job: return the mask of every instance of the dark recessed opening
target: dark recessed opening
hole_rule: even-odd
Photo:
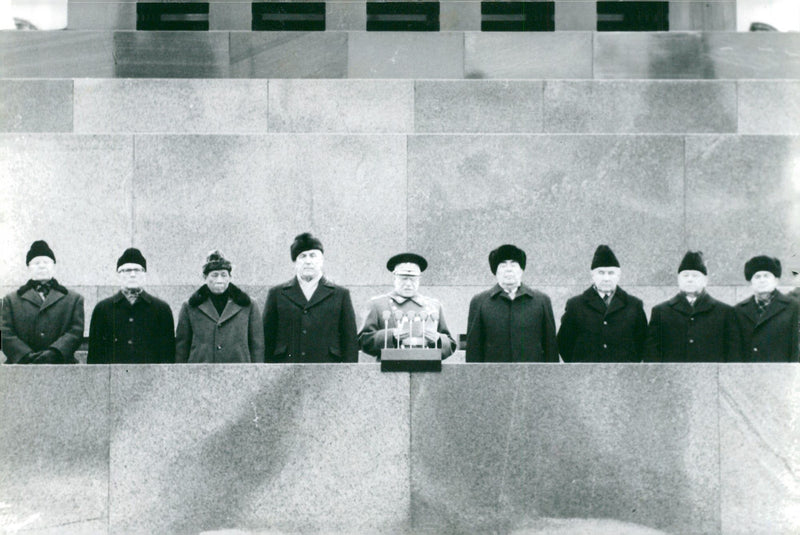
[[[669,31],[669,3],[665,1],[660,2],[640,1],[625,1],[621,2],[609,1],[597,1],[597,31]]]
[[[439,2],[367,2],[367,31],[439,31]]]
[[[172,3],[151,3],[137,3],[137,30],[150,31],[209,31],[209,4],[202,2]]]
[[[302,2],[298,3],[288,2],[253,2],[252,7],[252,31],[324,31],[326,21],[325,17],[326,11],[325,2]]]
[[[518,32],[531,31],[555,31],[555,25],[554,19],[555,7],[554,2],[481,2],[481,31],[514,31]]]

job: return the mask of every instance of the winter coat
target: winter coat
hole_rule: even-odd
[[[776,291],[770,303],[763,314],[759,317],[754,297],[749,298],[737,304],[735,309],[742,338],[741,359],[746,362],[800,362],[799,354],[798,337],[800,304],[793,299]]]

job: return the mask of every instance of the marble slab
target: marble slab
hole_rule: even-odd
[[[414,85],[412,81],[390,80],[270,80],[269,100],[270,132],[410,133],[414,125]]]
[[[112,436],[110,459],[111,529],[118,533],[193,533],[224,530],[281,533],[398,533],[406,527],[409,502],[409,376],[405,374],[380,374],[375,366],[349,365],[288,366],[284,365],[176,365],[111,368]]]
[[[28,278],[24,260],[31,243],[39,239],[46,240],[56,255],[56,277],[66,285],[91,286],[115,282],[114,268],[121,249],[131,245],[133,217],[132,211],[133,141],[131,136],[93,136],[50,134],[0,134],[0,176],[4,176],[4,187],[0,188],[0,243],[4,244],[5,255],[0,260],[0,281],[24,281]],[[47,208],[39,210],[31,209],[34,205]],[[88,202],[87,192],[91,192],[92,202]],[[97,244],[108,244],[106,248]]]
[[[113,32],[107,31],[0,31],[0,78],[61,78],[84,77],[114,77]]]
[[[542,82],[534,81],[489,81],[479,80],[457,81],[437,81],[417,80],[414,85],[414,125],[416,132],[425,133],[444,132],[461,133],[528,132],[542,132]]]
[[[559,32],[555,33],[525,32],[465,32],[464,37],[464,78],[533,78],[537,79],[556,78],[592,78],[592,34],[588,32]]]
[[[150,32],[126,31],[116,31],[114,35],[114,46],[113,51],[115,63],[114,77],[145,78],[224,78],[229,76],[229,32],[157,31]]]
[[[347,50],[348,34],[344,32],[230,32],[230,76],[236,78],[346,78],[348,62]]]
[[[736,21],[737,11],[736,0],[717,0],[710,2],[703,0],[672,0],[669,4],[669,31],[718,31],[736,31]]]
[[[700,133],[706,132],[733,133],[737,132],[737,95],[735,82],[679,81],[545,81],[544,86],[544,130],[548,132],[585,133]]]
[[[688,248],[704,250],[710,271],[715,271],[715,284],[744,284],[743,265],[752,256],[764,254],[786,259],[797,253],[797,245],[800,241],[800,206],[797,187],[797,156],[800,152],[800,139],[796,136],[743,136],[709,135],[686,137],[686,232]],[[786,272],[785,282],[789,282],[791,273]]]
[[[219,30],[250,31],[252,28],[252,8],[250,2],[209,2],[209,30]]]
[[[573,0],[556,0],[554,15],[555,30],[558,32],[565,31],[596,31],[597,25],[597,15],[596,0],[589,1]]]
[[[73,127],[73,84],[71,80],[16,80],[2,79],[0,83],[0,132],[71,132]]]
[[[777,364],[772,366],[752,365],[729,365],[720,367],[720,488],[722,533],[729,535],[787,535],[800,532],[800,477],[800,382],[800,370],[796,364]]]
[[[357,0],[355,1],[330,1],[326,2],[326,31],[365,31],[366,27],[366,0]]]
[[[97,2],[82,0],[69,0],[67,29],[72,30],[135,30],[137,21],[136,6],[136,1]]]
[[[529,255],[526,276],[540,285],[555,286],[582,284],[596,246],[602,243],[609,244],[626,265],[628,285],[674,284],[673,259],[683,256],[683,138],[671,136],[413,135],[408,139],[408,225],[409,247],[426,256],[430,265],[426,274],[429,284],[478,285],[488,276],[488,252],[504,243],[515,243]]]
[[[107,369],[81,366],[5,366],[0,369],[0,386],[3,402],[0,406],[0,426],[3,446],[0,450],[0,486],[2,493],[0,508],[0,531],[14,533],[24,529],[24,533],[79,533],[70,530],[70,526],[82,526],[86,533],[104,533],[107,528],[108,503],[109,419],[109,373]]]
[[[117,80],[79,79],[75,82],[75,131],[79,133],[255,133],[266,132],[268,128],[268,83],[263,80],[221,80],[201,79],[185,80],[163,79],[127,79]]]
[[[481,2],[456,0],[457,1],[444,1],[439,2],[440,6],[439,23],[440,21],[440,31],[481,31]]]
[[[431,533],[527,533],[524,527],[539,518],[608,519],[671,533],[719,533],[719,453],[716,366],[581,365],[474,365],[448,366],[435,376],[420,374],[411,376],[411,515],[413,529]],[[549,533],[595,533],[568,530]]]
[[[738,98],[739,133],[747,134],[800,134],[800,81],[751,81],[741,80],[737,82]]]
[[[161,266],[161,284],[201,283],[201,268],[207,253],[217,247],[234,263],[233,277],[241,284],[262,284],[266,281],[286,281],[295,274],[288,250],[295,235],[308,230],[319,237],[325,248],[325,271],[340,284],[369,284],[384,280],[384,260],[375,259],[375,250],[399,251],[406,248],[406,207],[395,200],[406,198],[406,141],[403,136],[277,135],[259,136],[136,136],[135,207],[136,219],[135,242]]]
[[[348,61],[347,76],[351,78],[463,78],[464,36],[459,32],[351,32],[348,39]]]

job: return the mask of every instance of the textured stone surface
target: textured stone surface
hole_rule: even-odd
[[[250,2],[209,2],[209,30],[216,30],[250,31],[252,28],[252,8]]]
[[[717,395],[716,366],[658,367],[643,365],[573,366],[572,365],[466,365],[445,367],[441,375],[413,375],[411,383],[411,511],[413,528],[438,533],[513,532],[535,517],[614,519],[675,533],[719,533]]]
[[[738,81],[738,98],[739,132],[747,134],[800,134],[800,81]]]
[[[364,31],[366,28],[366,0],[351,1],[330,1],[326,2],[326,31]]]
[[[651,81],[639,82],[585,81],[547,81],[544,85],[544,130],[549,132],[592,133],[654,133],[737,132],[737,97],[735,82],[691,82]]]
[[[96,2],[81,0],[70,0],[68,10],[68,30],[136,30],[136,1]]]
[[[542,127],[542,82],[502,81],[421,81],[415,82],[414,115],[414,125],[417,132],[452,132],[456,133],[499,132],[540,132]]]
[[[114,77],[113,32],[85,31],[0,31],[0,77],[42,77],[46,78],[75,77]]]
[[[595,31],[597,26],[596,0],[591,1],[571,0],[556,0],[554,15],[555,31]]]
[[[59,528],[73,524],[91,525],[104,529],[108,512],[109,409],[108,404],[109,369],[78,366],[57,367],[49,366],[7,366],[0,369],[0,389],[3,401],[0,405],[0,434],[3,444],[0,453],[0,532],[13,533],[22,528],[38,533],[49,530],[60,533]],[[82,533],[105,533],[88,529]]]
[[[294,274],[288,250],[295,235],[308,230],[319,236],[325,246],[326,272],[340,284],[382,282],[385,261],[375,259],[375,251],[406,249],[406,205],[395,200],[406,198],[405,143],[404,136],[272,135],[264,136],[141,136],[136,138],[136,222],[134,241],[160,265],[162,284],[183,284],[198,279],[206,253],[217,247],[234,263],[234,275],[242,285],[287,280]],[[344,180],[351,181],[347,190],[340,186]]]
[[[353,78],[463,78],[464,35],[460,32],[355,32],[349,34],[348,45],[348,76]]]
[[[439,17],[440,27],[440,31],[481,31],[481,2],[456,0],[454,1],[444,1],[440,2],[440,12]]]
[[[114,35],[113,55],[115,62],[115,76],[120,77],[151,78],[223,78],[229,76],[229,34],[224,32],[162,31],[144,32],[130,31],[116,31]]]
[[[115,282],[113,269],[107,271],[100,266],[114,266],[122,248],[130,246],[132,219],[131,193],[133,169],[133,142],[131,136],[87,136],[48,134],[27,135],[1,134],[0,139],[0,176],[4,180],[0,191],[0,243],[4,244],[5,253],[0,261],[0,281],[27,281],[27,273],[24,260],[31,243],[38,239],[46,240],[55,253],[57,261],[57,278],[67,285],[94,285]],[[107,249],[99,244],[109,244]],[[87,202],[90,194],[93,202]]]
[[[230,32],[230,75],[235,78],[347,78],[348,59],[347,54],[348,34],[343,32]]]
[[[710,2],[703,0],[672,0],[669,5],[669,30],[674,32],[681,31],[736,31],[736,0],[717,0]]]
[[[503,32],[493,33],[467,32],[464,36],[464,77],[469,78],[592,78],[592,34],[588,32],[531,33]]]
[[[392,80],[271,80],[270,84],[269,109],[271,131],[278,132],[406,133],[413,130],[414,83],[410,81]]]
[[[800,241],[800,199],[796,183],[798,171],[797,156],[800,152],[800,138],[793,136],[724,136],[709,135],[686,137],[686,221],[687,243],[690,248],[703,250],[710,262],[709,269],[717,273],[716,284],[743,284],[743,265],[750,257],[760,254],[767,254],[785,259],[797,253],[797,245]]]
[[[75,131],[81,133],[128,133],[151,132],[182,133],[258,133],[267,131],[268,107],[268,82],[260,80],[140,80],[136,79],[114,80],[80,79],[75,81]]]
[[[486,136],[414,135],[408,139],[408,225],[409,247],[426,256],[431,264],[426,274],[429,284],[478,284],[486,278],[488,252],[503,243],[514,243],[526,250],[529,258],[526,276],[542,285],[570,285],[584,282],[586,268],[598,243],[609,243],[620,258],[626,259],[628,285],[674,284],[674,265],[660,259],[679,259],[683,254],[683,138],[667,136],[568,136],[510,135]]]
[[[722,532],[727,535],[788,535],[800,532],[800,441],[800,370],[796,364],[767,366],[728,365],[720,367],[720,479]]]
[[[0,131],[7,132],[71,132],[73,125],[73,83],[69,80],[0,80]]]
[[[379,374],[374,366],[345,365],[295,366],[233,366],[179,365],[112,369],[111,389],[113,418],[111,455],[111,528],[118,533],[184,533],[235,528],[270,529],[280,532],[399,532],[406,525],[409,502],[409,415],[407,374]]]

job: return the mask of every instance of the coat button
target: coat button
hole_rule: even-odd
[[[604,349],[607,349],[607,344],[604,343],[603,346]]]
[[[308,312],[308,310],[306,309],[304,309],[303,314],[307,314]]]
[[[133,342],[132,340],[128,340],[127,342],[130,346],[131,344],[132,346]]]
[[[220,345],[218,345],[217,348],[217,350],[222,350],[222,346]]]
[[[754,347],[753,350],[754,352],[758,352],[758,348],[756,347]]]
[[[118,338],[115,337],[114,340],[114,342],[118,342]]]
[[[305,356],[307,354],[305,352],[301,352],[301,356]]]
[[[43,332],[39,334],[41,335],[39,336],[44,337],[45,335],[45,333]]]
[[[692,317],[691,316],[690,321],[694,321],[695,319],[696,318]]]
[[[129,322],[134,322],[134,318],[129,318]]]
[[[608,323],[609,322],[605,321],[604,320],[603,325],[608,325]]]
[[[302,334],[307,334],[307,330],[306,329],[302,329]]]
[[[692,343],[693,345],[694,341],[693,339],[689,339],[688,343],[689,342],[691,345]]]

